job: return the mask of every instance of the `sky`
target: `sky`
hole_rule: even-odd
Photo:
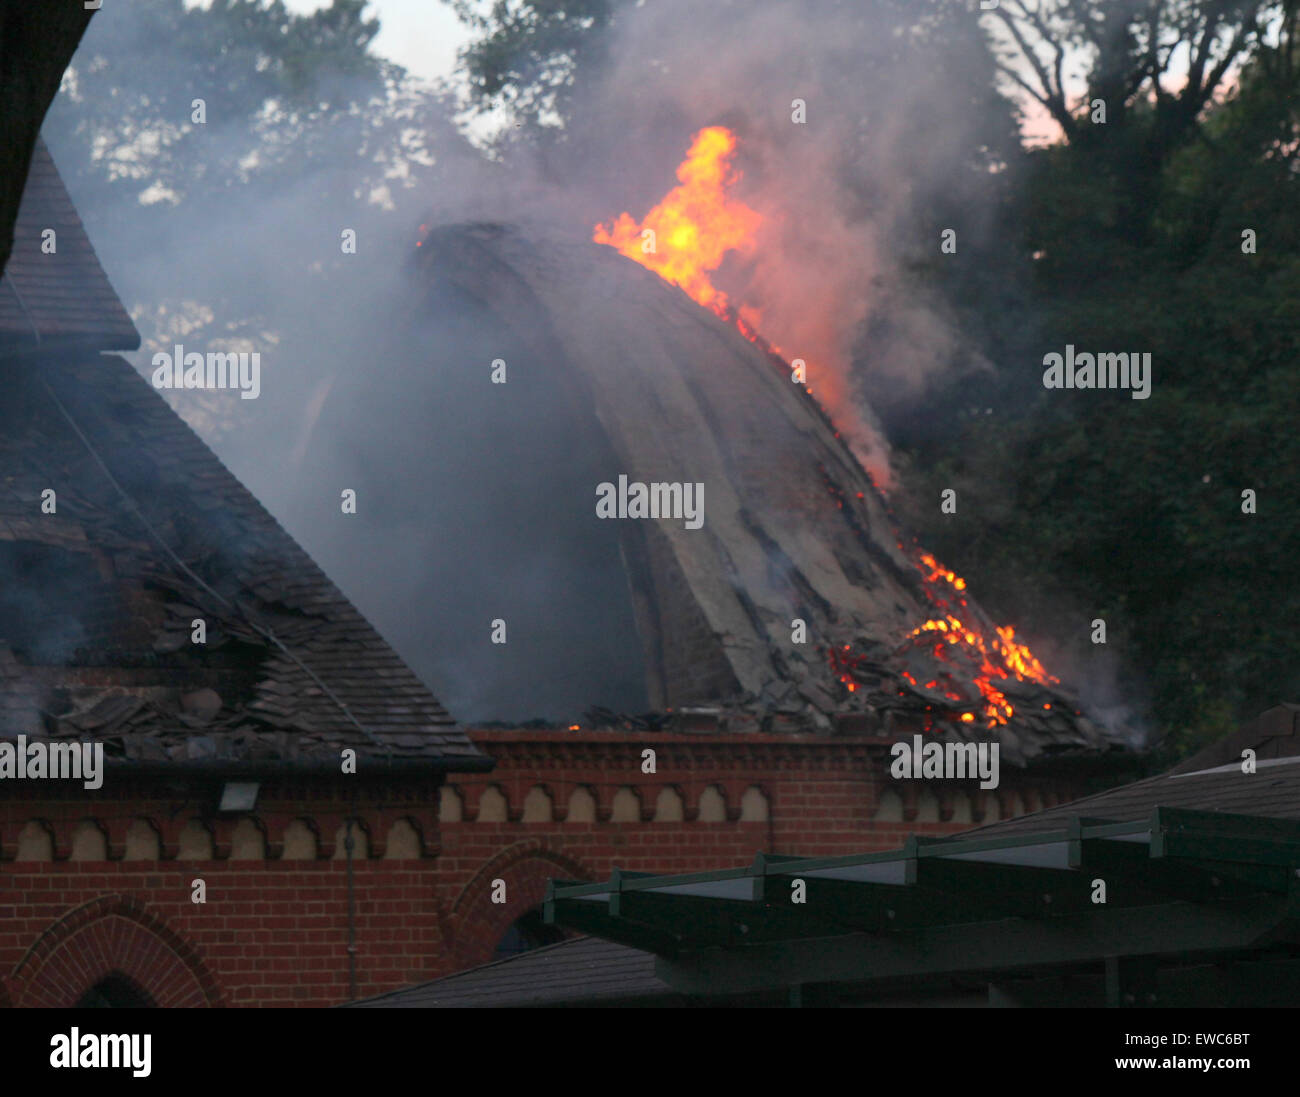
[[[366,14],[380,18],[381,28],[373,47],[375,53],[404,67],[417,76],[430,79],[449,75],[454,67],[456,51],[467,41],[468,36],[448,5],[438,0],[371,0]],[[287,8],[297,13],[306,13],[328,6],[328,0],[285,0]]]

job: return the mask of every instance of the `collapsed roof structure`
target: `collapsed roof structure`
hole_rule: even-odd
[[[529,364],[583,407],[597,435],[574,443],[604,451],[611,481],[702,486],[705,514],[701,529],[677,517],[621,522],[619,533],[652,708],[676,712],[678,721],[744,730],[836,730],[880,734],[928,731],[954,738],[996,737],[1006,760],[1017,765],[1040,755],[1123,748],[1124,737],[1091,720],[1076,697],[1042,668],[1009,628],[996,627],[957,578],[904,535],[880,492],[816,402],[791,377],[790,367],[759,340],[751,339],[649,271],[611,250],[533,226],[476,223],[435,228],[422,242],[417,262],[438,289],[451,294],[482,335],[466,354],[492,361],[503,330],[511,330],[533,350]]]

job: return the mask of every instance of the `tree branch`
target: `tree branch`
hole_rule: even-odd
[[[1068,135],[1074,132],[1074,120],[1066,108],[1063,91],[1059,84],[1054,85],[1052,78],[1035,51],[1031,48],[1016,23],[1016,18],[1026,19],[1032,22],[1038,18],[1037,12],[1030,13],[1021,5],[1017,5],[1018,11],[1001,8],[995,10],[995,17],[1008,31],[1019,49],[1020,53],[1031,66],[1041,85],[1036,89],[1006,63],[998,60],[997,67],[1006,74],[1044,106]],[[1044,35],[1043,40],[1058,51],[1057,71],[1060,71],[1060,47]]]

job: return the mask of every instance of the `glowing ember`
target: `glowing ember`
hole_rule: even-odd
[[[965,581],[940,565],[930,554],[920,553],[917,565],[925,576],[927,595],[942,614],[922,623],[909,634],[897,654],[924,647],[944,669],[921,685],[912,670],[902,669],[898,675],[915,689],[940,694],[956,707],[968,709],[957,714],[961,722],[971,724],[978,718],[968,707],[979,703],[989,728],[1005,725],[1015,712],[1001,685],[1013,680],[1037,682],[1042,685],[1059,684],[1059,679],[1049,675],[1025,645],[1016,642],[1013,627],[995,627],[969,606],[964,596],[953,604],[944,591],[963,592],[967,587]],[[859,688],[861,674],[870,665],[866,657],[853,654],[850,645],[828,651],[832,671],[851,694]],[[969,690],[972,682],[979,694]],[[1050,712],[1051,703],[1041,706]]]
[[[944,611],[943,616],[925,621],[908,636],[908,644],[936,633],[931,650],[937,661],[956,667],[965,664],[964,669],[977,686],[985,703],[984,711],[990,727],[1006,723],[1015,710],[996,682],[1031,680],[1043,685],[1060,683],[1058,679],[1050,675],[1026,646],[1017,642],[1012,626],[984,628],[969,609],[965,598],[958,598],[956,607],[938,590],[940,579],[958,594],[966,589],[965,581],[938,563],[932,555],[921,552],[918,565],[925,576],[927,593],[933,603]],[[968,723],[967,713],[961,718]]]
[[[725,127],[715,126],[698,131],[677,174],[679,182],[638,224],[625,211],[609,226],[595,225],[594,242],[609,245],[683,289],[694,301],[733,321],[747,337],[753,338],[759,316],[747,308],[743,317],[732,314],[726,296],[712,285],[708,275],[719,267],[729,250],[749,250],[762,219],[758,213],[727,195],[727,188],[740,178],[729,164],[736,148],[736,137]]]
[[[925,581],[930,582],[941,577],[946,579],[958,591],[965,590],[966,585],[965,580],[958,577],[952,572],[939,565],[931,554],[921,553],[920,560],[929,571]]]

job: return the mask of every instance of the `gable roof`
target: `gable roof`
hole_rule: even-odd
[[[337,773],[341,748],[389,767],[485,770],[492,765],[397,654],[300,547],[127,361],[96,351],[139,345],[139,337],[104,274],[43,144],[34,157],[11,260],[0,291],[0,549],[0,736],[103,741],[111,763],[172,771],[178,766],[221,770],[316,769]],[[40,252],[40,231],[49,226],[58,232],[55,254]],[[192,623],[202,619],[207,636],[195,643]]]
[[[81,345],[103,350],[135,350],[141,343],[138,331],[109,283],[44,142],[38,138],[14,228],[13,249],[0,282],[0,347],[33,345],[36,331],[43,345]],[[43,233],[53,229],[55,252],[42,251]]]
[[[1084,706],[981,610],[965,582],[913,544],[851,446],[806,387],[790,384],[790,365],[759,339],[752,339],[661,277],[609,247],[567,236],[550,225],[481,223],[436,226],[425,238],[415,265],[426,273],[432,296],[421,312],[448,326],[443,340],[459,354],[482,355],[508,337],[518,339],[526,369],[572,397],[581,447],[620,472],[620,483],[709,484],[707,534],[700,535],[687,521],[619,522],[618,538],[643,657],[627,671],[642,676],[652,710],[695,712],[728,729],[907,735],[925,733],[956,741],[997,740],[1002,763],[1021,767],[1038,758],[1133,753],[1124,728],[1104,728],[1082,711]],[[798,618],[803,635],[777,624]],[[610,348],[620,348],[618,368],[610,368]]]

